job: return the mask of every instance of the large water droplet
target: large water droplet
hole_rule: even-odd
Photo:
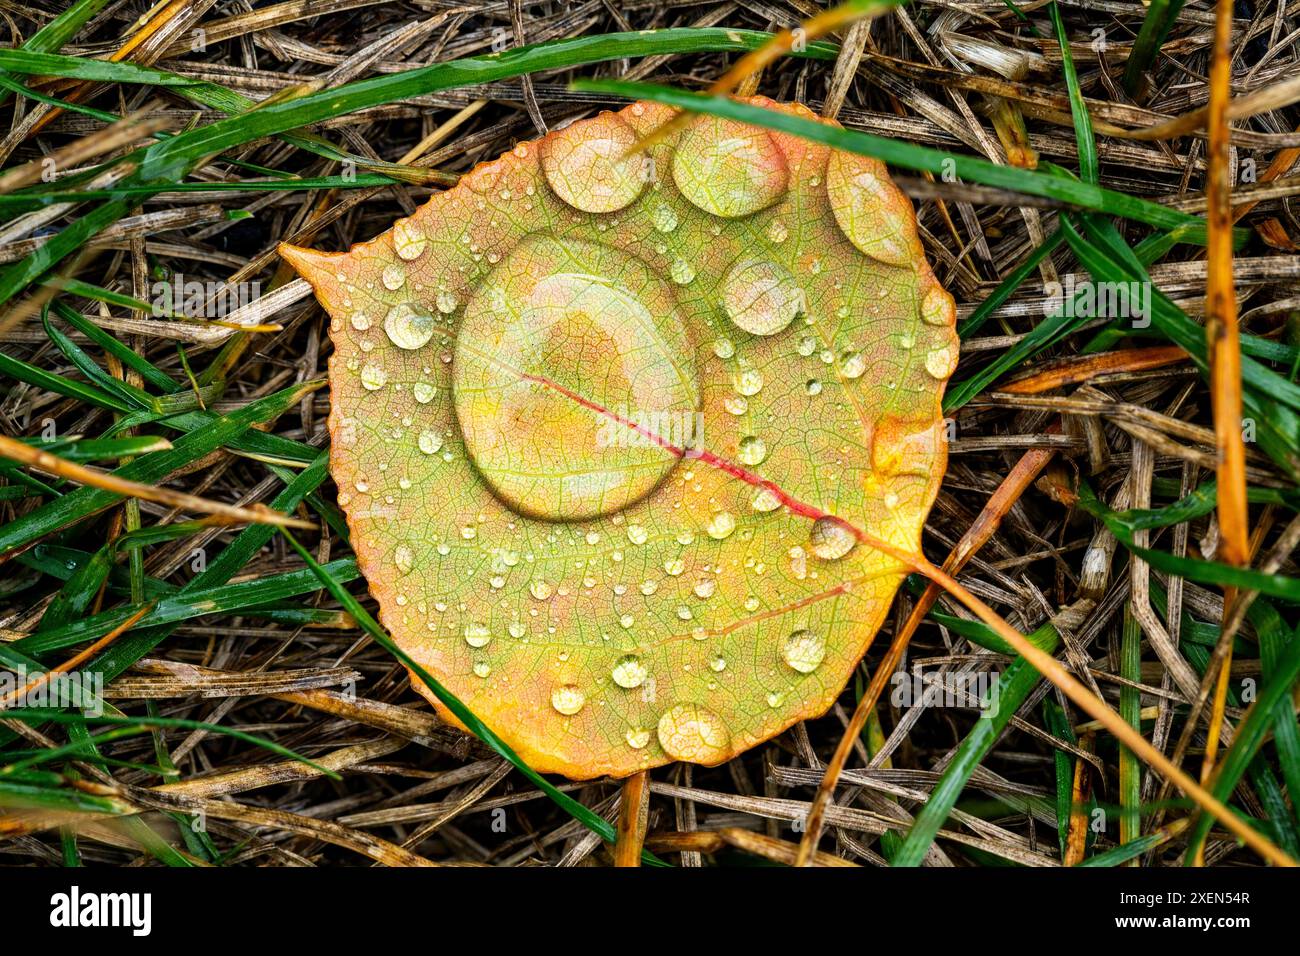
[[[684,332],[685,324],[672,289],[643,262],[610,246],[538,236],[522,241],[488,277],[465,306],[453,363],[453,402],[468,453],[489,487],[513,511],[532,517],[566,522],[617,513],[651,492],[678,465],[679,456],[646,433],[660,435],[671,445],[676,421],[694,421],[700,402],[692,347]],[[505,311],[493,308],[498,291]]]
[[[857,538],[851,529],[840,519],[830,516],[824,516],[815,521],[810,532],[810,548],[815,555],[824,560],[837,560],[845,556],[856,546]]]
[[[394,345],[402,349],[411,350],[421,348],[431,339],[434,329],[434,318],[428,310],[411,303],[399,303],[388,312],[384,321],[385,332]]]
[[[783,195],[787,187],[788,173],[785,157],[773,139],[765,130],[730,120],[700,115],[683,135],[673,158],[672,175],[679,189],[692,204],[713,215],[730,218],[748,215],[773,203]]]
[[[673,705],[660,718],[657,728],[658,739],[665,752],[673,759],[711,765],[719,762],[727,756],[730,743],[730,736],[726,725],[718,715],[701,705],[690,703]]]
[[[648,181],[651,168],[647,157],[640,153],[628,153],[638,138],[635,131],[622,119],[609,113],[591,119],[579,121],[541,140],[541,163],[548,185],[568,204],[586,212],[607,213],[622,209],[638,197]]]
[[[724,308],[731,321],[741,329],[755,335],[768,336],[783,331],[804,308],[804,294],[791,274],[782,266],[772,261],[752,259],[736,263],[725,278],[722,291]]]
[[[867,365],[866,359],[861,352],[851,350],[845,352],[840,358],[840,375],[844,378],[850,380],[858,379],[865,373]]]
[[[813,672],[824,660],[826,653],[825,640],[819,635],[805,629],[800,629],[792,633],[785,641],[782,648],[782,659],[792,669],[805,674]]]

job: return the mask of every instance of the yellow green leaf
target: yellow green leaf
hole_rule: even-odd
[[[905,569],[860,540],[863,532],[913,553],[947,461],[940,398],[957,358],[954,306],[924,259],[911,206],[877,161],[731,121],[701,116],[642,154],[628,149],[673,116],[671,109],[644,102],[573,124],[481,166],[383,234],[340,255],[281,246],[331,316],[332,467],[359,561],[392,638],[538,770],[579,778],[628,774],[676,759],[714,765],[830,707],[878,629]],[[811,117],[803,106],[754,102]]]

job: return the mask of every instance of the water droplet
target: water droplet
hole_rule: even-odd
[[[734,388],[740,395],[749,397],[758,394],[762,389],[764,382],[761,373],[753,369],[747,369],[738,373],[733,379]]]
[[[442,447],[442,441],[441,437],[437,432],[430,430],[424,430],[419,435],[417,441],[418,446],[421,452],[425,454],[430,455],[437,453]]]
[[[529,583],[529,591],[533,598],[540,601],[546,601],[554,594],[552,586],[545,581],[540,579],[535,579]]]
[[[458,296],[453,292],[446,290],[440,290],[436,295],[435,300],[435,304],[440,313],[446,314],[450,314],[454,312],[459,304]]]
[[[815,521],[810,532],[810,547],[815,555],[824,560],[837,560],[848,554],[856,546],[857,538],[851,529],[840,519],[825,515]]]
[[[392,234],[395,251],[400,258],[406,261],[414,260],[422,254],[427,245],[427,240],[417,227],[407,219],[400,219],[393,225]]]
[[[803,547],[799,546],[794,546],[789,549],[788,553],[790,560],[791,572],[796,579],[801,580],[807,578],[807,553]]]
[[[788,238],[789,230],[782,221],[774,219],[769,226],[767,231],[767,235],[770,241],[777,244],[781,244]]]
[[[486,662],[481,661],[475,663],[473,666],[473,673],[480,678],[487,678],[491,672],[491,666]]]
[[[491,634],[489,629],[486,625],[479,623],[470,623],[465,626],[463,634],[465,641],[470,647],[477,648],[481,648],[487,645],[491,639]]]
[[[770,135],[764,130],[728,119],[699,116],[682,136],[673,158],[672,173],[678,188],[691,203],[708,213],[727,218],[749,215],[775,202],[787,189],[788,173],[785,157]]]
[[[727,663],[725,659],[721,656],[717,656],[712,659],[709,664],[710,668],[715,672],[721,672],[726,669]]]
[[[394,345],[404,350],[413,350],[423,347],[432,337],[434,329],[434,318],[427,310],[408,303],[400,303],[388,312],[385,318],[384,325],[385,332]]]
[[[726,725],[718,715],[698,704],[684,703],[672,706],[660,718],[657,728],[658,739],[665,752],[674,759],[696,763],[713,764],[720,762],[729,752],[730,738]]]
[[[953,371],[955,364],[953,351],[948,346],[941,346],[930,351],[927,355],[925,366],[928,373],[937,379],[946,379]]]
[[[399,571],[404,574],[409,573],[413,566],[414,556],[412,549],[405,545],[401,545],[396,548],[394,556],[395,563]]]
[[[628,540],[635,545],[643,545],[648,539],[648,531],[644,526],[634,523],[627,525],[626,533]]]
[[[751,504],[754,510],[760,512],[765,513],[777,510],[782,506],[781,498],[773,491],[769,488],[764,487],[759,489],[752,500]]]
[[[724,401],[724,406],[727,412],[733,415],[738,416],[745,414],[748,409],[748,400],[744,396],[738,395],[730,395]]]
[[[625,735],[625,739],[628,745],[633,749],[639,750],[644,748],[649,742],[651,735],[650,730],[645,730],[629,728]]]
[[[577,686],[569,684],[558,687],[553,691],[551,698],[552,705],[558,713],[568,716],[573,715],[579,712],[585,704],[585,695]]]
[[[649,179],[650,164],[645,154],[628,152],[637,140],[637,134],[627,122],[611,113],[577,122],[541,140],[541,165],[548,184],[562,200],[580,210],[593,213],[614,212],[627,206],[639,196]]]
[[[350,323],[355,330],[360,331],[367,331],[371,326],[371,319],[367,314],[360,312],[354,312],[349,317]]]
[[[413,395],[417,402],[421,404],[428,404],[436,396],[436,388],[432,385],[426,382],[417,382],[412,389]]]
[[[805,384],[805,389],[808,395],[815,396],[821,393],[823,389],[823,385],[819,379],[814,378],[808,380]]]
[[[866,359],[860,352],[850,350],[842,354],[840,361],[840,374],[844,379],[853,380],[860,378],[866,372]]]
[[[846,236],[862,253],[887,264],[906,268],[921,253],[915,236],[909,200],[888,182],[884,167],[878,160],[832,150],[827,167],[827,193],[835,219]]]
[[[782,648],[782,659],[792,669],[805,674],[815,671],[826,657],[826,646],[824,638],[806,629],[800,629],[792,633],[786,640]]]
[[[654,228],[661,233],[669,233],[676,229],[679,223],[676,212],[668,204],[660,203],[655,207],[652,217]]]
[[[723,540],[734,532],[736,525],[736,521],[733,515],[725,511],[719,511],[712,516],[706,528],[707,534],[715,540]]]
[[[686,285],[692,282],[696,276],[696,272],[693,266],[684,259],[679,258],[674,260],[670,267],[670,276],[675,283],[679,285]]]
[[[685,566],[681,558],[666,560],[663,566],[666,574],[673,577],[679,576],[683,573]]]
[[[755,335],[767,336],[782,332],[804,308],[804,294],[794,279],[784,267],[768,260],[748,260],[734,264],[723,283],[722,292],[724,309],[732,322],[741,329]]]
[[[720,338],[714,341],[712,348],[715,355],[719,358],[724,360],[729,359],[734,356],[735,352],[734,344],[728,339],[724,338]]]
[[[716,591],[717,583],[713,578],[706,578],[696,583],[693,589],[696,596],[702,599],[707,599],[713,595]]]
[[[391,263],[383,268],[381,275],[381,279],[383,286],[391,291],[399,290],[406,281],[406,274],[405,269],[401,264],[395,263]]]
[[[648,675],[648,669],[637,655],[628,655],[619,659],[614,666],[611,673],[612,678],[617,685],[626,689],[631,689],[641,686],[645,681]]]
[[[936,282],[925,295],[921,305],[921,317],[926,323],[936,326],[944,326],[952,324],[955,318],[955,307],[952,297],[941,287]]]
[[[749,435],[744,437],[739,441],[738,456],[742,463],[752,466],[762,463],[767,458],[767,448],[763,439],[758,436]]]
[[[388,374],[383,367],[373,364],[367,364],[362,368],[360,377],[362,385],[368,390],[373,391],[383,388],[387,384]]]

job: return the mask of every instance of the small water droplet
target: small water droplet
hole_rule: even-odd
[[[684,259],[679,258],[674,260],[670,267],[670,276],[675,283],[679,285],[686,285],[692,282],[696,275],[694,267]]]
[[[676,213],[668,204],[660,203],[655,207],[652,217],[654,228],[661,233],[669,233],[676,229],[679,221]]]
[[[644,526],[634,523],[627,525],[626,533],[628,540],[635,545],[640,545],[645,544],[648,539],[648,531]]]
[[[725,659],[721,656],[717,656],[712,659],[709,664],[710,668],[715,672],[721,672],[726,669],[727,663]]]
[[[413,395],[417,402],[421,404],[428,404],[436,396],[436,388],[432,385],[426,382],[417,382],[412,389]]]
[[[733,379],[735,390],[742,396],[752,397],[760,392],[764,383],[761,373],[754,369],[747,369],[738,373]]]
[[[360,377],[363,387],[371,391],[375,391],[384,387],[388,380],[388,374],[383,367],[373,364],[367,364],[362,368]]]
[[[470,623],[465,626],[463,634],[465,641],[470,647],[477,648],[481,648],[487,645],[491,639],[490,629],[485,625],[481,623]]]
[[[726,511],[719,511],[712,516],[706,528],[708,536],[716,540],[723,540],[734,532],[736,525],[736,521],[733,515]]]
[[[383,268],[381,275],[381,279],[383,286],[391,291],[399,290],[406,281],[406,274],[405,269],[401,264],[395,263],[391,263]]]
[[[436,295],[435,300],[435,304],[438,310],[444,314],[450,314],[455,311],[459,304],[458,298],[455,293],[448,290],[440,290]]]
[[[404,574],[409,573],[413,566],[414,556],[412,549],[405,545],[401,545],[396,548],[394,556],[395,563],[399,571]]]
[[[535,579],[529,583],[529,591],[533,598],[540,601],[546,601],[554,594],[552,586],[545,581],[540,579]]]
[[[782,504],[780,498],[774,491],[769,488],[764,487],[759,489],[752,500],[751,504],[754,510],[763,513],[774,511],[780,508]]]
[[[579,712],[585,704],[585,695],[577,686],[570,684],[557,687],[553,692],[551,698],[552,705],[558,713],[568,716],[573,715]]]
[[[842,520],[829,516],[816,519],[810,532],[810,547],[815,555],[824,560],[838,560],[852,551],[858,540]]]
[[[639,687],[644,683],[648,675],[648,669],[637,655],[626,655],[618,660],[612,670],[611,675],[615,683],[619,686],[628,689]]]
[[[823,637],[806,629],[801,629],[793,632],[786,640],[782,648],[782,659],[792,669],[805,674],[815,671],[826,657],[826,645]]]
[[[421,348],[431,339],[434,329],[433,315],[426,310],[408,303],[400,303],[389,311],[385,318],[384,325],[385,332],[392,343],[401,349],[410,350]]]
[[[714,353],[718,358],[726,360],[734,356],[735,352],[734,344],[729,339],[723,338],[718,338],[713,344],[712,348]]]
[[[740,440],[738,448],[738,457],[742,463],[752,466],[762,463],[767,458],[767,448],[763,439],[759,436],[747,435]]]
[[[481,661],[475,663],[473,666],[473,673],[480,678],[487,678],[491,672],[491,666],[486,662]]]
[[[360,312],[353,312],[349,318],[350,323],[355,330],[360,331],[367,331],[371,326],[371,319],[367,314]]]
[[[628,745],[633,749],[639,750],[644,748],[648,743],[652,733],[648,730],[629,728],[625,735],[625,739]]]
[[[442,447],[442,441],[441,437],[437,432],[430,430],[424,430],[419,435],[417,441],[418,446],[421,452],[431,455],[437,453]]]
[[[724,309],[733,324],[751,334],[763,336],[775,335],[785,329],[804,308],[804,294],[788,271],[777,263],[765,260],[750,260],[734,264],[724,281],[722,291]]]
[[[866,371],[866,358],[858,351],[849,350],[842,354],[840,360],[840,375],[844,378],[850,380],[859,379]]]

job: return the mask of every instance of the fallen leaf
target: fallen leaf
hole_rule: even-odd
[[[877,631],[904,572],[900,564],[857,540],[857,529],[914,553],[947,458],[940,396],[957,359],[954,304],[925,261],[911,206],[876,161],[724,120],[699,116],[644,154],[627,150],[674,114],[650,103],[572,124],[481,166],[383,234],[343,255],[280,246],[331,316],[332,467],[358,559],[392,637],[538,770],[582,778],[627,774],[675,760],[714,765],[830,707]],[[809,116],[804,106],[759,104]]]

